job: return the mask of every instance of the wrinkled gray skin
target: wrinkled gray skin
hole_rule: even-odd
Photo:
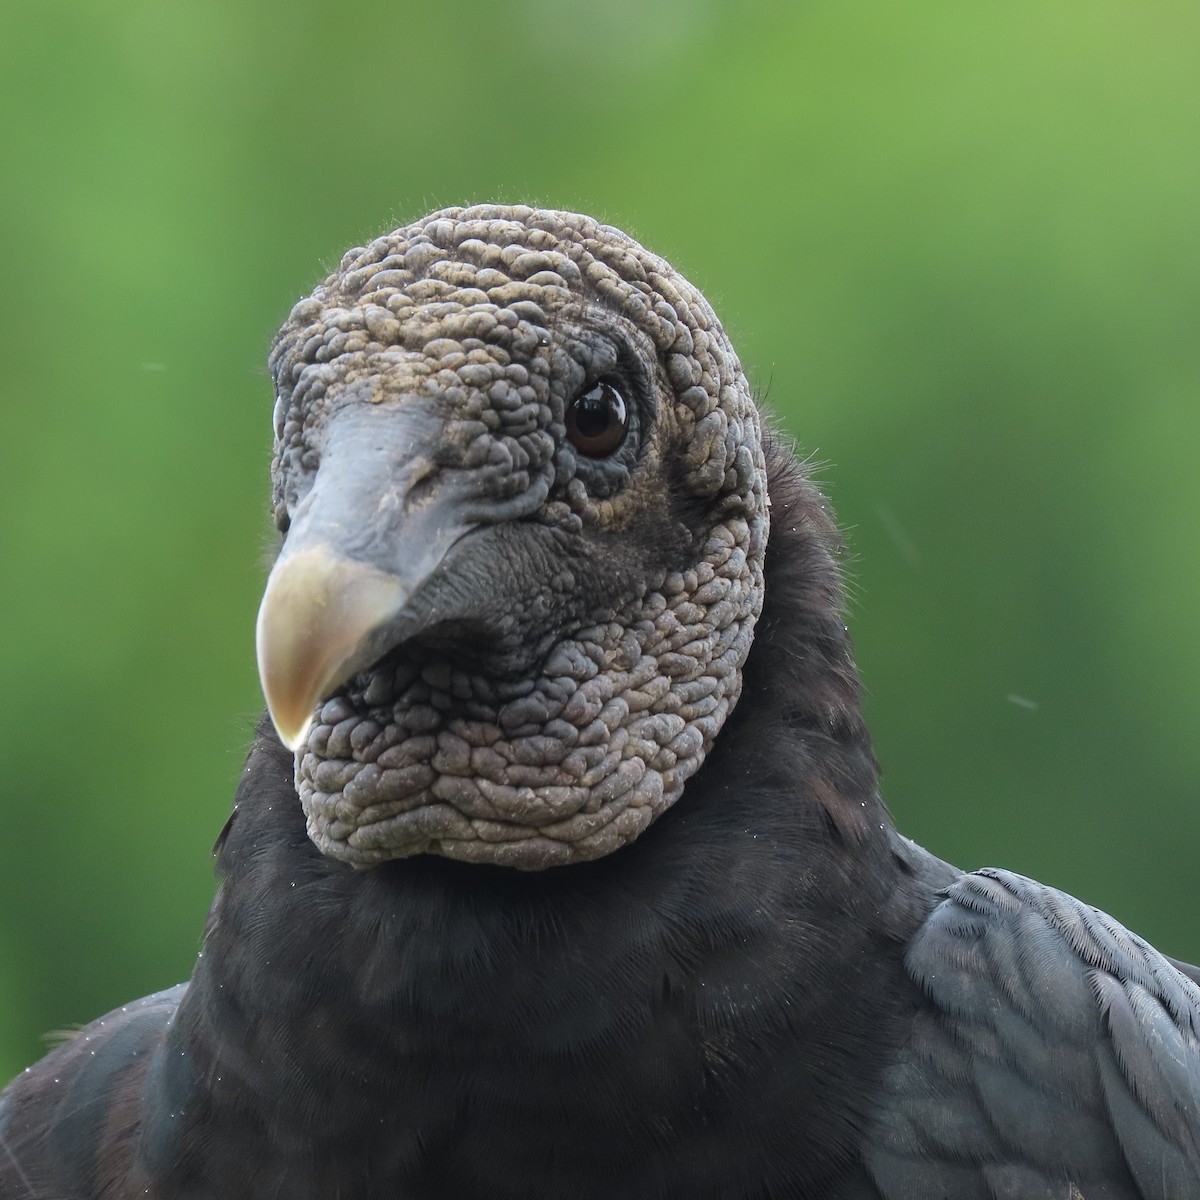
[[[669,265],[617,230],[570,213],[491,205],[442,211],[347,253],[337,271],[294,309],[275,341],[270,361],[277,394],[273,478],[276,519],[290,541],[333,519],[347,556],[416,581],[402,613],[371,641],[370,661],[323,700],[297,756],[297,783],[312,840],[323,852],[361,867],[422,852],[533,869],[601,857],[633,839],[681,795],[739,697],[740,674],[761,608],[768,504],[758,418],[740,362],[706,300]],[[563,408],[602,377],[615,381],[630,409],[630,433],[611,458],[585,458],[566,439]],[[328,519],[313,486],[327,472],[337,472],[339,513]]]
[[[671,270],[617,232],[566,214],[486,208],[430,219],[355,253],[285,327],[272,358],[280,392],[277,512],[286,536],[259,609],[258,658],[273,721],[299,761],[262,725],[219,848],[220,885],[191,982],[102,1017],[0,1093],[0,1196],[5,1200],[691,1200],[1193,1200],[1200,1195],[1200,971],[1167,961],[1103,913],[1008,871],[960,872],[897,834],[882,803],[842,607],[837,534],[820,494],[774,437],[763,442],[773,504],[767,561],[764,459],[744,377],[705,303]],[[534,868],[602,855],[637,836],[695,772],[720,731],[716,748],[661,826],[611,858],[537,876],[424,859],[353,872],[308,842],[290,781],[295,766],[315,846],[361,867],[423,851]],[[598,441],[575,399],[613,387],[627,400],[628,435]]]

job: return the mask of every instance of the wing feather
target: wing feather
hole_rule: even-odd
[[[956,1200],[1051,1197],[1114,1200],[1182,1200],[1200,1195],[1200,988],[1154,949],[1108,916],[1061,892],[1012,873],[991,869],[964,876],[950,886],[911,943],[904,962],[918,994],[910,1035],[886,1071],[881,1103],[863,1155],[882,1195],[892,1200],[918,1195]]]

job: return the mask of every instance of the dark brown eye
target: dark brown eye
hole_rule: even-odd
[[[571,444],[582,454],[589,457],[605,457],[616,451],[625,439],[630,424],[627,406],[621,394],[611,383],[600,381],[591,388],[575,397],[567,406],[565,414],[566,433]]]

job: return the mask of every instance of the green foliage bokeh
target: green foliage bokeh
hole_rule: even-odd
[[[693,277],[723,317],[756,385],[821,469],[854,549],[851,614],[887,796],[903,830],[960,865],[1003,864],[1074,891],[1180,957],[1200,958],[1198,667],[1200,356],[1200,8],[1171,0],[884,4],[710,0],[421,4],[371,0],[346,8],[305,0],[49,0],[8,6],[0,19],[0,81],[6,146],[0,180],[0,412],[0,1078],[39,1055],[43,1031],[68,1027],[188,975],[212,888],[210,846],[223,821],[258,706],[252,631],[268,539],[265,509],[272,397],[262,364],[274,326],[349,246],[437,206],[497,198],[585,210],[626,228]]]

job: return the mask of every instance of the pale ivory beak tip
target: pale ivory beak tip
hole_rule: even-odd
[[[282,727],[272,713],[272,720],[283,744],[294,753],[299,751],[307,742],[308,734],[312,726],[312,717],[306,718],[298,731],[293,733]]]
[[[261,684],[271,717],[282,742],[295,752],[306,744],[316,708],[360,661],[366,637],[398,609],[406,594],[400,580],[368,565],[339,558],[326,547],[318,545],[281,558],[271,574],[259,610],[256,629],[256,646]]]

